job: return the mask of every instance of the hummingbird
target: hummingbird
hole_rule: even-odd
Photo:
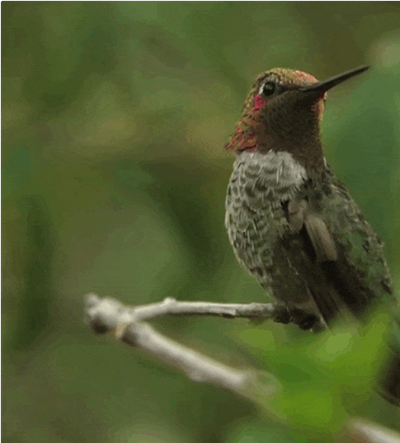
[[[326,329],[338,317],[359,321],[378,300],[394,299],[392,282],[384,254],[382,242],[346,188],[334,174],[323,153],[320,130],[328,90],[365,71],[370,67],[362,66],[322,81],[307,73],[296,70],[275,68],[259,75],[246,98],[240,119],[226,146],[226,150],[232,150],[237,156],[227,190],[225,223],[231,245],[238,260],[272,297],[285,306],[291,321],[301,328],[316,331]],[[400,351],[395,357],[384,383],[385,397],[394,402],[400,400]]]

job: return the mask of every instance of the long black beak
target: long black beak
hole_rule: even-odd
[[[322,97],[324,93],[333,87],[347,80],[352,77],[361,73],[369,69],[369,66],[362,66],[348,71],[323,81],[318,82],[298,89],[303,93],[302,96],[305,101],[310,100],[312,101],[317,100]]]

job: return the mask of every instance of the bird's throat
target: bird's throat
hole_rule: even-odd
[[[290,128],[284,131],[282,130],[276,131],[270,130],[260,121],[243,119],[237,123],[235,134],[234,132],[226,146],[226,150],[232,150],[237,154],[244,152],[262,152],[266,153],[270,151],[277,152],[289,152],[304,168],[312,170],[321,170],[324,166],[324,160],[321,141],[319,135],[319,128],[317,127],[312,131],[307,132],[301,131],[297,131],[296,128]]]

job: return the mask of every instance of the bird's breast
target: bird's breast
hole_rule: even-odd
[[[287,152],[275,152],[271,151],[266,153],[256,152],[252,153],[244,152],[239,155],[234,165],[234,169],[229,183],[226,200],[226,215],[225,222],[231,244],[239,261],[258,279],[263,286],[269,286],[271,272],[273,248],[278,238],[283,236],[289,228],[282,204],[295,196],[307,179],[306,169],[301,165]]]

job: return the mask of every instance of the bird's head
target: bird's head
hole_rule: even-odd
[[[238,154],[245,152],[287,151],[291,153],[295,159],[307,167],[318,168],[323,164],[323,155],[319,136],[325,101],[327,96],[327,91],[338,84],[368,69],[367,67],[361,67],[320,82],[313,75],[297,70],[275,68],[258,76],[245,101],[241,118],[237,124],[235,133],[230,139],[226,146],[227,150],[233,150]]]

